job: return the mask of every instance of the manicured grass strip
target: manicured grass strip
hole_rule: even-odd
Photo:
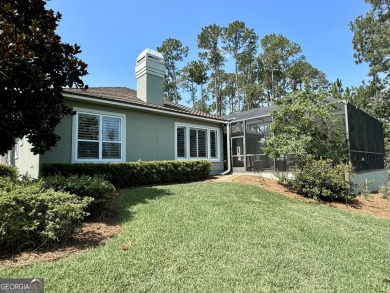
[[[0,270],[0,277],[44,277],[47,292],[390,292],[390,221],[319,205],[306,203],[286,198],[263,190],[257,187],[239,184],[213,182],[142,188],[130,191],[120,202],[123,231],[119,236],[107,242],[104,246],[55,262],[25,268]],[[127,245],[129,250],[121,250],[122,245]]]

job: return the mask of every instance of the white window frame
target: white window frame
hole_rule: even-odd
[[[221,153],[220,135],[220,129],[216,127],[212,127],[200,125],[190,124],[185,123],[175,122],[174,136],[175,160],[207,160],[211,162],[220,162]],[[206,130],[207,157],[190,157],[190,129]],[[178,157],[177,148],[177,129],[180,127],[185,128],[185,157]],[[216,139],[217,147],[216,145],[217,157],[211,157],[211,147],[210,132],[215,130],[216,134]]]
[[[81,108],[76,107],[72,109],[77,112],[73,117],[72,138],[72,163],[83,162],[100,162],[104,163],[117,162],[126,162],[126,115],[118,113]],[[99,132],[99,159],[77,159],[78,134],[78,114],[84,114],[95,115],[99,116],[99,128],[101,124],[103,115],[105,117],[119,118],[120,120],[121,134],[120,132],[121,150],[121,159],[102,159],[102,146],[103,140]]]

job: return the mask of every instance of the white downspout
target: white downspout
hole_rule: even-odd
[[[345,131],[347,143],[348,153],[348,161],[349,165],[352,165],[351,158],[350,139],[349,130],[348,113],[348,102],[344,102],[344,107],[345,105],[344,111],[345,127],[346,131]]]
[[[231,136],[231,132],[230,128],[231,124],[229,121],[227,124],[227,170],[222,173],[221,174],[221,175],[225,175],[231,172]]]

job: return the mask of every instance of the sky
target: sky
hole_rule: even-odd
[[[82,79],[89,86],[121,86],[136,89],[135,64],[138,55],[146,48],[156,50],[166,38],[176,38],[191,49],[184,63],[198,59],[197,37],[203,27],[214,24],[225,26],[236,20],[245,22],[246,27],[253,29],[260,39],[271,33],[280,34],[301,46],[302,52],[308,62],[326,74],[329,81],[333,82],[338,78],[342,79],[343,86],[359,86],[363,80],[367,80],[368,65],[364,64],[356,65],[353,57],[352,34],[349,28],[349,23],[369,10],[370,6],[363,0],[256,0],[225,1],[219,0],[212,1],[199,0],[195,1],[159,0],[140,1],[126,0],[96,0],[92,1],[80,0],[50,0],[46,6],[63,14],[57,32],[62,38],[63,42],[80,45],[83,52],[79,56],[88,66],[89,74]]]

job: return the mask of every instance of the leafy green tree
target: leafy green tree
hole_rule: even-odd
[[[0,117],[0,153],[3,154],[13,147],[16,138],[21,138],[25,136],[32,145],[32,152],[37,153],[42,153],[54,146],[60,138],[54,132],[55,127],[59,124],[62,118],[74,112],[63,104],[62,87],[84,87],[83,81],[79,78],[87,74],[87,65],[75,56],[81,52],[79,45],[71,45],[61,42],[61,38],[55,32],[58,22],[62,18],[60,13],[55,14],[51,9],[47,10],[45,6],[46,2],[42,0],[23,1],[19,0],[2,0],[0,4]]]
[[[356,58],[356,63],[368,62],[370,68],[369,75],[374,76],[378,74],[383,74],[385,77],[385,81],[389,82],[390,74],[390,0],[365,0],[365,2],[371,4],[371,10],[365,14],[367,15],[357,17],[354,21],[350,23],[350,28],[354,34],[353,39],[353,47],[355,51],[354,57]]]
[[[226,83],[225,77],[227,73],[222,69],[220,69],[215,72],[212,72],[210,76],[210,81],[207,86],[207,94],[211,94],[212,97],[216,97],[212,103],[211,102],[210,108],[216,115],[221,116],[225,114],[226,112],[226,103],[224,99],[225,97],[223,94],[223,90]]]
[[[325,94],[306,91],[294,91],[277,101],[277,109],[272,113],[273,121],[270,127],[274,135],[269,138],[265,152],[269,157],[276,158],[282,155],[295,154],[297,158],[298,166],[303,166],[308,157],[316,159],[329,159],[336,163],[345,159],[346,149],[345,132],[339,118],[334,115],[335,104],[325,100]]]
[[[220,77],[219,75],[224,64],[225,58],[222,53],[222,50],[220,45],[223,29],[219,26],[215,24],[205,27],[203,27],[201,32],[198,36],[198,48],[202,50],[199,54],[200,58],[206,61],[208,66],[212,71],[212,80],[214,84],[213,94],[214,98],[215,107],[215,112],[217,115],[221,115],[221,108],[220,83]]]
[[[340,100],[343,98],[343,94],[344,90],[342,86],[342,82],[341,79],[337,78],[335,82],[331,84],[331,86],[329,90],[329,94],[334,98]]]
[[[161,46],[156,49],[163,55],[166,67],[166,73],[164,81],[164,88],[165,98],[170,101],[174,101],[176,104],[181,98],[178,85],[179,85],[180,70],[177,65],[177,62],[182,61],[188,54],[189,49],[187,46],[183,46],[179,40],[173,38],[169,38],[164,40]]]
[[[196,100],[196,96],[197,88],[196,84],[190,72],[191,72],[190,64],[186,65],[181,71],[180,82],[182,89],[189,93],[190,94],[190,98],[189,103],[192,103],[192,107],[194,108]]]
[[[203,85],[207,82],[208,78],[207,73],[207,68],[206,64],[201,61],[193,61],[189,63],[183,68],[183,72],[182,79],[183,87],[189,91],[191,96],[191,101],[193,105],[193,108],[195,108],[196,97],[197,87],[194,85],[200,86],[201,99],[201,103],[198,103],[198,105],[205,105],[205,97],[203,91]]]
[[[290,66],[286,71],[286,76],[288,80],[288,88],[291,90],[302,90],[304,89],[310,91],[325,90],[328,88],[329,84],[325,74],[316,68],[306,61],[298,61]]]
[[[224,48],[225,52],[232,55],[234,59],[235,65],[235,82],[236,94],[238,109],[236,110],[240,111],[241,109],[240,89],[239,84],[239,76],[238,78],[240,68],[245,68],[245,63],[252,62],[253,59],[247,58],[250,56],[255,56],[258,47],[257,43],[258,37],[255,33],[253,29],[248,29],[243,21],[234,21],[227,26],[229,27],[223,28],[223,32],[222,37],[224,45],[225,44]],[[239,67],[240,62],[241,66]]]
[[[239,76],[241,87],[244,97],[244,109],[249,110],[256,107],[259,107],[262,101],[264,88],[263,83],[261,77],[261,72],[258,60],[258,57],[248,52],[244,52],[244,53],[240,55],[239,64],[240,76]]]
[[[287,70],[298,61],[302,61],[306,58],[301,54],[302,50],[299,45],[289,40],[282,35],[271,34],[265,36],[261,41],[262,52],[259,56],[262,72],[262,78],[261,78],[267,93],[266,99],[271,105],[279,98],[283,96],[287,93]]]

